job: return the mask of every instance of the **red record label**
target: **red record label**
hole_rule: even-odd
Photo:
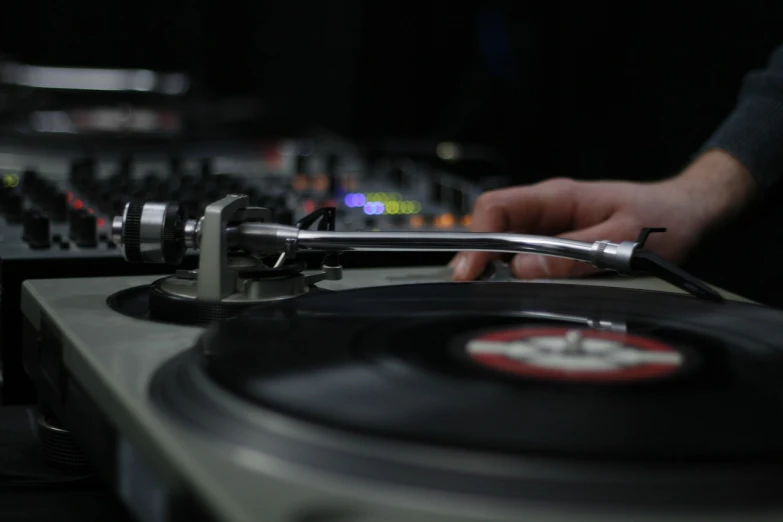
[[[560,381],[601,383],[626,382],[661,378],[678,372],[684,366],[685,358],[682,352],[659,341],[618,332],[575,328],[516,328],[481,333],[468,339],[464,346],[468,358],[475,363],[508,374]]]

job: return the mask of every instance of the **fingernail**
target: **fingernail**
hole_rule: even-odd
[[[537,255],[537,263],[546,278],[551,277],[551,270],[549,264],[549,259],[545,256]]]
[[[459,262],[462,257],[462,256],[458,254],[454,257],[452,259],[448,264],[448,267],[453,268],[455,268]]]

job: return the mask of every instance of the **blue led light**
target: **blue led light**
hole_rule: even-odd
[[[363,209],[365,214],[370,215],[379,215],[384,213],[385,207],[384,203],[378,202],[369,202],[364,204],[364,208]]]
[[[344,198],[345,205],[351,208],[362,207],[366,202],[366,198],[364,194],[358,193],[347,193]]]

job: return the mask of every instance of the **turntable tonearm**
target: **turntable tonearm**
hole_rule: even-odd
[[[429,232],[342,232],[334,230],[335,208],[321,208],[291,226],[269,223],[270,213],[267,209],[248,207],[248,198],[242,195],[230,195],[206,207],[203,218],[186,220],[177,203],[132,202],[127,205],[122,216],[116,217],[112,224],[113,240],[121,245],[127,261],[178,264],[189,246],[201,251],[198,271],[177,273],[176,278],[194,281],[188,297],[214,302],[229,299],[233,302],[252,300],[259,294],[258,281],[295,260],[301,252],[321,252],[325,254],[322,273],[308,275],[305,282],[312,283],[322,279],[340,279],[339,254],[346,251],[485,251],[507,253],[531,253],[569,258],[625,275],[650,274],[703,299],[721,300],[721,296],[707,285],[642,247],[650,233],[666,231],[660,228],[647,228],[642,230],[637,241],[612,242],[603,240],[590,243],[551,237],[509,233]],[[305,284],[287,288],[293,292],[304,292]],[[180,295],[184,285],[179,281],[176,293]],[[264,262],[269,256],[275,256],[270,266]],[[318,222],[316,232],[308,229]]]

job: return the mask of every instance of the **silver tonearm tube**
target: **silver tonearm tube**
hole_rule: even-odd
[[[638,243],[629,241],[617,243],[606,241],[586,242],[543,236],[506,233],[434,232],[405,231],[401,232],[353,232],[300,230],[294,227],[260,223],[244,223],[229,232],[230,242],[240,248],[263,253],[294,253],[301,250],[334,251],[478,251],[504,253],[527,253],[566,258],[591,264],[601,269],[613,270],[624,274],[631,273],[630,262]]]

